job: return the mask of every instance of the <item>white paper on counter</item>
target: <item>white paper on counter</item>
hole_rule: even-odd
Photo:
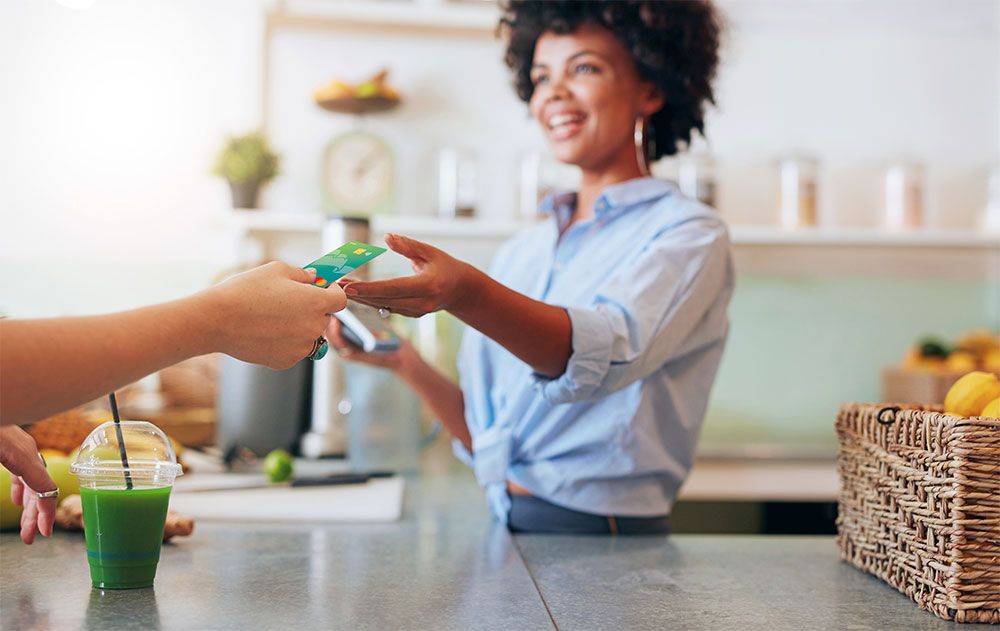
[[[298,488],[286,487],[274,488],[184,492],[180,488],[170,495],[170,509],[199,520],[294,522],[395,522],[401,518],[404,483],[403,478],[396,476],[389,478],[374,478],[363,484],[338,485]]]

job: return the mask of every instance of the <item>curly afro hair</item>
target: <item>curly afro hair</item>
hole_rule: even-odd
[[[605,28],[614,33],[631,53],[640,76],[656,85],[664,97],[664,106],[649,118],[654,136],[652,160],[677,153],[681,144],[690,145],[693,129],[703,135],[706,102],[715,105],[712,83],[717,71],[722,20],[709,0],[501,0],[502,16],[498,28],[508,42],[504,60],[514,74],[514,86],[519,97],[526,102],[530,101],[534,89],[530,75],[536,42],[543,33],[569,34],[583,25],[593,25]]]

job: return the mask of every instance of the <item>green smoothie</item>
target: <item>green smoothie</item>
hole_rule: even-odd
[[[80,492],[82,503],[87,552],[93,587],[119,589],[147,587],[153,584],[160,552],[171,487],[147,488],[90,488],[81,485]]]

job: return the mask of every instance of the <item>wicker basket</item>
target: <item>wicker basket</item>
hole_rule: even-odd
[[[837,428],[840,448],[838,462],[841,485],[839,498],[838,541],[841,557],[862,570],[878,576],[939,617],[960,622],[1000,623],[1000,418],[962,418],[942,414],[940,409],[929,406],[845,404],[838,413]]]

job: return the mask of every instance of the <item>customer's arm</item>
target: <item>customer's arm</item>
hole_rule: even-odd
[[[324,333],[329,319],[327,314],[340,310],[347,302],[340,288],[321,289],[310,284],[316,274],[281,263],[271,263],[233,277],[198,294],[172,302],[109,315],[33,320],[0,320],[0,424],[24,424],[93,399],[183,359],[218,351],[242,360],[286,369],[309,354],[316,338]]]

